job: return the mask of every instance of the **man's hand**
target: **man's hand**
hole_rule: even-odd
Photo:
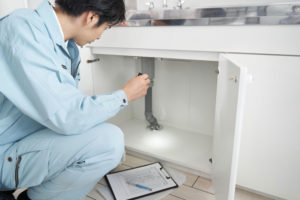
[[[145,96],[149,87],[150,79],[149,79],[147,74],[142,74],[144,75],[137,76],[135,77],[125,84],[125,85],[122,89],[125,93],[127,97],[128,102],[131,101],[136,100]]]

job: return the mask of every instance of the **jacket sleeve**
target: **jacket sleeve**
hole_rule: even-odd
[[[7,41],[1,40],[0,55],[2,60],[0,68],[0,92],[4,94],[13,104],[25,114],[41,124],[58,133],[67,135],[72,134],[79,134],[103,122],[117,114],[123,108],[127,105],[127,99],[124,91],[119,90],[111,94],[104,95],[88,96],[84,95],[76,88],[76,84],[74,79],[66,70],[62,68],[60,63],[55,59],[56,57],[52,42],[43,32],[30,25],[24,23],[11,30],[12,35],[5,35]]]

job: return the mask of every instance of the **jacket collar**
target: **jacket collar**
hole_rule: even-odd
[[[52,40],[53,41],[58,45],[68,52],[67,49],[63,36],[61,33],[61,29],[59,24],[53,11],[52,5],[47,0],[43,0],[43,1],[36,10],[36,11],[40,17],[41,17],[44,22],[48,32]]]

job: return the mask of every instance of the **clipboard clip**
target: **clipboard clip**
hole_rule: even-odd
[[[165,169],[162,168],[164,167],[160,167],[160,169],[164,175],[165,175],[166,179],[170,179],[171,178],[165,170]]]

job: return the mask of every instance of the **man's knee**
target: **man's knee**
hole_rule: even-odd
[[[117,165],[119,163],[124,152],[124,135],[121,129],[113,124],[106,123],[100,125],[96,127],[95,128],[99,135],[97,138],[96,144],[103,143],[103,139],[104,140],[107,152],[111,152],[111,157],[113,164],[113,165]],[[95,147],[100,151],[99,153],[103,152],[103,147],[99,146]]]
[[[117,126],[110,124],[102,124],[97,126],[85,133],[79,135],[67,137],[60,137],[65,141],[59,141],[60,145],[55,144],[57,148],[52,147],[55,152],[52,156],[50,169],[51,173],[46,179],[52,181],[46,184],[50,184],[61,185],[62,188],[69,188],[71,184],[74,189],[91,183],[95,183],[108,172],[119,164],[124,150],[124,139],[122,131]],[[70,160],[61,164],[58,167],[56,160]],[[69,147],[63,150],[59,147],[64,143]],[[58,172],[60,176],[57,176]]]
[[[103,123],[91,129],[86,132],[79,135],[69,136],[57,136],[53,145],[51,149],[51,155],[54,160],[59,160],[62,165],[60,167],[71,166],[79,161],[82,161],[92,159],[94,164],[99,163],[104,161],[108,161],[118,163],[124,151],[124,138],[123,133],[120,128],[114,125],[106,123]],[[58,167],[53,161],[54,165],[53,167],[56,168]]]

